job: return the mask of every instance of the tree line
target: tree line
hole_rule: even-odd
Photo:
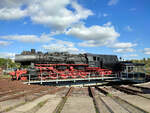
[[[144,59],[136,60],[130,60],[134,63],[144,63],[145,65],[146,72],[149,76],[150,74],[150,58],[142,58]]]
[[[16,68],[20,67],[20,64],[14,62],[10,59],[0,58],[0,68],[6,69],[9,68]]]
[[[146,66],[146,68],[150,68],[150,58],[142,58],[144,59],[136,60],[130,60],[134,63],[144,63]]]

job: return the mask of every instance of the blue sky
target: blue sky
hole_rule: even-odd
[[[0,5],[0,57],[13,57],[17,53],[19,53],[24,50],[29,50],[32,48],[45,52],[48,51],[52,52],[55,51],[67,51],[73,53],[82,53],[89,52],[87,53],[108,54],[114,54],[122,57],[125,59],[140,59],[144,57],[149,57],[150,53],[150,41],[149,37],[150,15],[150,0],[60,0],[31,0],[1,0]]]

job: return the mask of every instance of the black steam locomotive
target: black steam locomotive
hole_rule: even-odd
[[[15,79],[20,80],[18,79],[25,80],[31,79],[38,80],[54,80],[63,79],[67,80],[72,79],[85,79],[83,80],[95,79],[99,78],[100,79],[104,77],[108,77],[113,78],[112,76],[124,77],[124,76],[128,78],[139,76],[141,75],[141,77],[146,75],[142,72],[132,72],[134,71],[134,67],[139,66],[144,66],[144,64],[136,64],[131,62],[125,61],[119,61],[116,55],[111,55],[93,54],[89,53],[81,54],[71,54],[67,52],[51,52],[43,53],[39,51],[37,52],[36,53],[35,49],[31,49],[31,51],[24,51],[20,54],[15,55],[15,62],[19,63],[23,66],[27,65],[28,67],[29,68],[22,69],[18,69],[14,72],[11,72],[10,75],[12,75],[12,79]]]
[[[35,49],[31,49],[31,51],[24,51],[20,54],[17,54],[15,57],[15,62],[18,62],[22,64],[20,65],[30,65],[31,63],[38,64],[86,64],[90,67],[99,67],[103,69],[110,69],[114,71],[118,71],[122,68],[118,66],[121,65],[116,55],[110,55],[92,54],[88,53],[82,54],[70,54],[67,52],[51,52],[43,53],[39,51],[37,52],[36,53]],[[83,68],[79,66],[78,66],[77,68]]]

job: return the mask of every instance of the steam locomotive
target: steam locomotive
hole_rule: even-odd
[[[22,66],[26,65],[30,66],[26,69],[20,70],[16,70],[15,72],[9,73],[11,74],[13,79],[18,79],[25,80],[29,79],[29,75],[30,75],[30,79],[41,79],[42,76],[42,79],[57,79],[80,78],[86,78],[90,76],[91,77],[98,77],[112,75],[112,73],[121,71],[121,64],[118,60],[117,56],[115,55],[109,55],[93,54],[89,53],[81,54],[71,54],[67,52],[51,52],[43,53],[39,51],[37,53],[35,49],[31,49],[31,51],[24,51],[20,54],[15,55],[15,62],[17,62],[21,64]]]

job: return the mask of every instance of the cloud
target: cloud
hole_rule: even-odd
[[[109,15],[106,13],[104,13],[103,16],[106,17]]]
[[[0,46],[7,46],[11,44],[11,42],[5,41],[0,41]]]
[[[15,8],[16,7],[17,8],[22,6],[25,5],[29,4],[31,0],[12,0],[14,1],[10,0],[1,0],[0,4],[0,8]]]
[[[115,5],[120,1],[118,0],[109,0],[108,5],[109,6]]]
[[[112,26],[111,22],[108,22],[102,26],[94,25],[90,27],[86,27],[83,23],[79,25],[75,26],[71,28],[67,31],[66,32],[67,35],[71,35],[72,36],[77,37],[82,40],[83,40],[82,42],[78,43],[79,46],[84,47],[96,47],[105,46],[110,48],[114,48],[116,49],[112,51],[118,53],[125,53],[132,52],[136,51],[132,48],[138,45],[130,42],[120,42],[119,43],[118,38],[120,35],[115,29],[114,26]]]
[[[67,41],[57,40],[56,39],[52,41],[47,45],[43,45],[42,47],[46,50],[52,52],[62,52],[77,53],[82,53],[85,51],[81,50],[78,50],[80,49],[76,48],[74,43],[72,42]]]
[[[129,26],[129,25],[124,28],[126,31],[132,32],[134,30],[130,27],[132,26]]]
[[[8,9],[6,8],[2,8],[4,9],[0,9],[0,20],[9,20],[18,19],[26,16],[26,11],[22,10],[21,10],[18,8],[12,8]]]
[[[85,47],[93,47],[106,46],[111,48],[124,49],[127,51],[131,50],[135,45],[129,42],[127,43],[122,42],[122,43],[117,41],[117,40],[120,35],[115,29],[111,22],[109,22],[101,26],[99,25],[93,25],[89,27],[87,27],[82,23],[81,25],[81,22],[89,17],[89,16],[94,15],[92,11],[83,7],[79,4],[78,5],[77,0],[45,0],[44,2],[40,0],[8,0],[1,0],[0,7],[0,20],[12,20],[21,18],[25,17],[29,17],[33,23],[41,24],[50,27],[52,35],[51,33],[50,35],[42,34],[41,36],[31,35],[16,35],[0,36],[1,39],[4,39],[8,41],[17,41],[29,43],[50,43],[47,45],[43,45],[44,48],[51,50],[51,48],[53,49],[65,51],[72,51],[77,52],[81,51],[77,48],[76,48],[74,43],[57,40],[51,37],[53,35],[64,33],[67,35],[71,35],[72,36],[77,37],[83,41],[77,44],[80,46]],[[110,6],[115,5],[117,4],[119,0],[109,0],[108,5]],[[106,17],[109,15],[106,13],[102,13],[101,16]],[[129,26],[126,28],[130,31],[133,29]],[[115,50],[118,51],[122,51],[120,50]],[[50,42],[55,42],[53,43]]]
[[[110,22],[106,22],[108,23],[104,24],[104,26],[108,26],[108,27],[112,25],[112,23]]]
[[[123,48],[119,49],[113,50],[113,52],[120,53],[125,53],[134,52],[136,51],[132,48]]]
[[[94,47],[101,46],[99,43],[93,40],[88,40],[90,41],[84,41],[80,43],[78,43],[79,46],[84,47]]]
[[[103,25],[104,26],[94,25],[90,27],[87,27],[83,24],[78,25],[71,28],[67,31],[66,32],[67,35],[71,35],[72,36],[77,37],[82,40],[83,40],[85,41],[78,44],[81,46],[86,46],[90,47],[97,46],[104,46],[114,42],[117,38],[118,36],[119,38],[120,34],[116,32],[114,28],[111,24],[109,21],[108,23]]]
[[[7,40],[16,41],[27,43],[47,43],[41,47],[48,51],[55,52],[63,52],[78,53],[83,53],[86,51],[82,50],[81,50],[75,47],[75,44],[73,42],[65,41],[57,39],[56,39],[49,34],[42,34],[41,36],[31,35],[20,35],[0,36],[0,38]],[[7,41],[0,41],[0,45],[3,44],[3,45],[7,45]],[[2,55],[4,56],[8,56],[8,54],[4,54],[6,55]]]
[[[129,11],[136,11],[138,9],[134,8],[130,8]]]
[[[97,15],[97,18],[106,17],[110,15],[106,13],[101,13],[100,11]]]
[[[144,52],[143,50],[144,54],[149,55],[150,55],[150,48],[144,48]]]
[[[0,52],[0,58],[9,58],[14,59],[15,55],[15,53],[4,52]]]
[[[115,48],[117,49],[113,50],[113,52],[120,53],[127,53],[134,52],[136,51],[132,48],[138,45],[136,44],[134,44],[130,42],[115,42],[114,44],[107,46],[111,48]]]
[[[10,0],[1,0],[0,5],[0,20],[13,20],[21,18],[27,16],[27,12],[26,8],[22,8],[24,7],[31,2],[28,2],[31,0],[12,0],[14,1]]]
[[[58,30],[63,31],[67,28],[71,26],[72,24],[80,22],[80,21],[88,18],[88,16],[93,15],[93,12],[91,10],[84,8],[80,5],[74,0],[44,0],[44,2],[40,0],[12,0],[14,1],[8,0],[1,0],[0,7],[0,20],[12,20],[21,18],[25,17],[29,17],[32,21],[34,23],[41,24],[50,27],[52,31]],[[68,7],[69,5],[71,8],[70,10]]]
[[[37,2],[35,5],[30,5],[28,10],[31,16],[31,20],[36,23],[45,25],[51,27],[53,29],[58,30],[62,30],[62,31],[69,27],[73,24],[78,22],[83,19],[86,19],[88,16],[93,15],[92,11],[89,10],[82,7],[77,3],[75,2],[71,2],[71,0],[45,0],[44,2],[42,1]],[[74,11],[67,9],[67,5],[71,5],[74,10]]]
[[[23,22],[24,25],[28,24],[26,23],[28,22]]]
[[[110,47],[115,48],[131,48],[135,46],[137,46],[137,44],[134,44],[130,42],[124,43],[126,42],[118,42],[116,43],[112,44],[114,45],[110,45]]]
[[[4,36],[0,36],[1,39],[9,40],[18,41],[26,43],[36,43],[36,42],[40,43],[44,43],[49,41],[53,39],[53,38],[48,35],[44,34],[42,34],[42,35],[38,37],[39,36],[33,35],[12,35]]]
[[[133,57],[137,57],[139,55],[135,54],[132,54],[128,55],[124,55],[122,56],[128,58]]]

